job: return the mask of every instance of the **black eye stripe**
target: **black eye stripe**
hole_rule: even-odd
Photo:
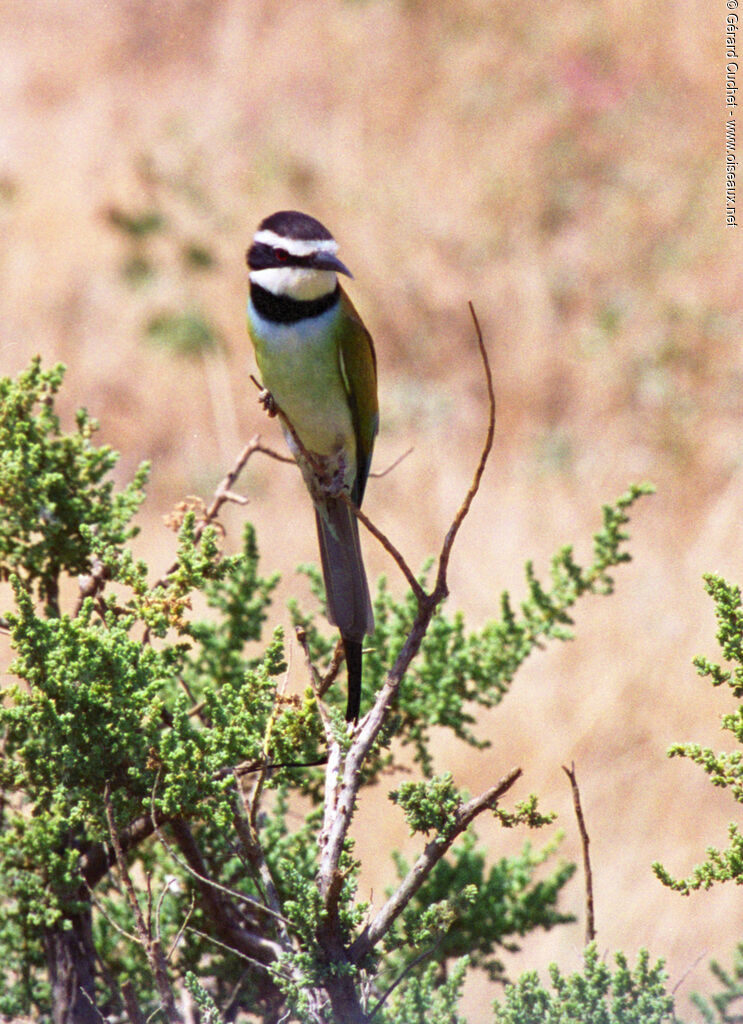
[[[278,248],[274,250],[277,260],[283,264],[295,266],[307,266],[311,265],[312,257],[307,255],[303,256],[294,254],[284,249]]]
[[[302,255],[297,255],[280,246],[273,246],[260,242],[254,242],[246,255],[246,260],[250,269],[256,270],[282,266],[313,267],[314,254]]]

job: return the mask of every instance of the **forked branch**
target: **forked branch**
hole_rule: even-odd
[[[329,752],[326,775],[324,823],[319,839],[320,862],[316,880],[326,910],[318,939],[321,946],[333,945],[339,933],[339,905],[342,879],[340,861],[363,776],[363,766],[396,698],[402,679],[419,650],[437,608],[448,594],[447,571],[454,542],[479,489],[485,467],[493,445],[495,426],[495,401],[491,370],[478,319],[470,302],[477,343],[485,373],[489,410],[487,431],[471,484],[460,505],[442,542],[435,584],[429,593],[423,588],[400,552],[384,533],[341,491],[341,496],[359,519],[396,562],[417,600],[417,612],[403,647],[377,695],[374,705],[357,726],[351,743],[344,755],[342,747],[325,721]],[[349,962],[359,962],[384,935],[454,840],[480,812],[494,805],[521,775],[521,769],[515,769],[498,784],[460,809],[455,828],[445,836],[429,843],[414,867],[395,893],[346,954]],[[278,415],[299,456],[322,479],[322,468],[312,453],[307,450],[290,420],[265,389],[261,389],[261,402],[271,415]],[[314,684],[317,693],[320,689],[315,673]],[[339,992],[336,997],[342,1001],[344,995]]]
[[[335,813],[326,817],[326,826],[320,839],[322,853],[317,882],[331,917],[338,908],[328,905],[334,891],[333,882],[339,869],[341,855],[352,817],[362,777],[362,767],[396,698],[400,684],[411,662],[418,652],[437,607],[447,595],[447,568],[454,540],[479,488],[485,465],[493,444],[495,417],[495,403],[489,362],[474,308],[470,305],[475,326],[478,346],[485,369],[489,403],[489,417],[487,433],[471,485],[445,537],[440,554],[436,584],[429,594],[419,587],[414,591],[418,602],[418,609],[410,631],[396,661],[389,671],[372,708],[361,721],[342,765],[341,785],[327,787],[335,796]]]
[[[460,808],[453,828],[449,829],[444,836],[437,836],[429,842],[415,864],[390,898],[375,917],[356,940],[349,951],[352,962],[360,962],[389,930],[394,922],[430,874],[436,864],[448,851],[456,838],[464,832],[478,815],[487,809],[495,809],[500,799],[514,784],[522,773],[522,768],[515,768],[496,785]]]

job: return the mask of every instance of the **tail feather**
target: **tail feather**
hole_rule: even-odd
[[[347,668],[348,690],[346,716],[346,722],[357,722],[360,713],[361,703],[362,659],[362,642],[343,637],[343,642]]]
[[[344,644],[348,673],[348,691],[347,721],[358,719],[360,707],[361,681],[361,647],[364,636],[374,631],[374,618],[366,575],[362,560],[357,519],[342,499],[327,498],[323,514],[316,510],[316,518],[322,568],[325,585],[329,621],[339,627]]]

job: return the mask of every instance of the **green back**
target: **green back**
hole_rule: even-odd
[[[339,319],[339,353],[341,364],[341,371],[348,396],[357,444],[357,474],[352,496],[356,504],[360,507],[369,473],[374,443],[379,425],[376,358],[371,337],[345,291],[341,288],[341,315]]]

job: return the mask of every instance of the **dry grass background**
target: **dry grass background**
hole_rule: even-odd
[[[615,597],[589,600],[578,610],[576,642],[538,654],[519,676],[505,704],[479,724],[494,746],[477,757],[442,740],[440,757],[473,792],[518,763],[526,772],[519,797],[534,789],[560,814],[565,858],[580,856],[563,763],[575,761],[591,832],[599,947],[665,955],[685,1013],[688,992],[709,987],[708,958],[728,958],[741,933],[741,897],[732,887],[685,900],[661,888],[649,869],[654,858],[685,874],[710,842],[722,843],[735,806],[691,767],[663,757],[670,741],[692,739],[722,747],[717,718],[730,705],[694,674],[692,655],[715,654],[713,615],[700,581],[704,570],[743,580],[739,524],[743,498],[741,246],[723,216],[723,5],[554,0],[536,6],[476,0],[270,3],[266,0],[0,0],[0,234],[0,371],[17,372],[34,352],[68,363],[65,409],[85,404],[102,422],[102,436],[122,451],[121,479],[143,458],[153,459],[153,485],[144,512],[149,558],[165,567],[173,544],[161,516],[188,492],[207,496],[243,441],[258,430],[277,441],[276,427],[264,421],[245,377],[254,364],[244,331],[245,249],[257,220],[278,207],[305,208],[331,227],[356,278],[351,291],[376,339],[381,373],[382,428],[375,461],[380,468],[412,444],[415,453],[391,475],[369,485],[368,510],[417,566],[437,546],[474,466],[485,423],[484,390],[466,304],[474,301],[490,347],[498,398],[497,448],[452,563],[452,603],[476,626],[495,613],[500,590],[523,594],[522,563],[531,556],[543,573],[556,547],[573,539],[585,558],[602,503],[645,477],[659,488],[635,510],[631,565],[618,570]],[[314,528],[297,473],[264,463],[243,479],[267,570],[282,570],[288,594],[297,562],[316,559]],[[143,324],[158,310],[204,310],[224,343],[216,359],[178,360],[143,343]],[[158,274],[134,290],[120,274],[130,249],[105,215],[111,205],[133,212],[158,207],[168,218],[168,231],[150,243]],[[563,896],[580,923],[530,938],[507,968],[579,965],[583,931],[583,884],[578,874]],[[365,886],[380,897],[390,866],[379,854],[379,820],[385,819],[389,844],[414,852],[397,811],[380,796],[373,837],[357,829]],[[219,261],[212,272],[184,274],[178,248],[192,239],[208,245]],[[494,992],[475,979],[466,989],[469,1018],[482,1021]],[[525,840],[482,825],[497,857]],[[370,573],[396,570],[368,543]],[[230,543],[237,542],[241,514],[230,518]]]

